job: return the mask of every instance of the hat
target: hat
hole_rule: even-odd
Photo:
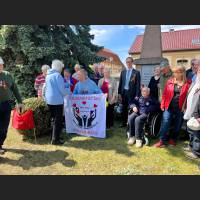
[[[2,58],[0,56],[0,64],[4,64],[4,62]]]
[[[169,61],[166,59],[162,61],[161,60],[160,67],[164,67],[169,66]]]

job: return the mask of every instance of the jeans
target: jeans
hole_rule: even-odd
[[[3,146],[5,140],[7,136],[7,133],[10,120],[11,112],[11,103],[9,101],[5,101],[7,102],[0,103],[0,146]]]
[[[169,129],[173,118],[173,116],[175,116],[175,120],[174,131],[172,135],[170,136],[171,138],[172,139],[176,141],[178,137],[183,121],[183,111],[182,113],[179,109],[177,110],[172,110],[168,109],[170,110],[165,110],[163,113],[161,128],[159,135],[160,135],[160,140],[164,141],[162,142],[167,142],[169,138],[168,133],[169,133]]]
[[[139,115],[139,114],[133,112],[130,116],[129,114],[128,120],[130,135],[131,137],[135,136],[137,140],[142,140],[144,136],[144,130],[143,132],[144,125],[146,121],[147,117],[147,115],[143,113],[144,114]]]
[[[48,105],[49,109],[50,109],[51,115],[53,119],[53,126],[52,137],[52,141],[59,141],[60,139],[60,134],[62,130],[63,116],[63,105]]]

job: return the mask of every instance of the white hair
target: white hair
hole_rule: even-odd
[[[53,60],[52,63],[51,68],[61,73],[63,68],[64,68],[64,66],[63,62],[57,59]]]
[[[74,68],[78,67],[77,68],[81,69],[81,66],[78,64],[77,63],[74,67]]]
[[[146,86],[145,86],[141,88],[143,89],[141,90],[145,89],[149,94],[150,92],[150,88]]]
[[[93,63],[93,68],[95,69],[96,67],[97,69],[99,65],[95,63],[94,65]]]
[[[50,66],[45,64],[44,66],[43,64],[41,68],[42,72],[44,72],[50,69]]]
[[[0,56],[0,64],[4,64],[4,62],[2,58]]]

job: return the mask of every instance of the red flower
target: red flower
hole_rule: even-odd
[[[76,107],[76,104],[71,105],[74,107]]]
[[[86,101],[84,101],[81,103],[85,105],[86,103]]]
[[[94,108],[98,107],[96,106],[98,105],[94,104]]]

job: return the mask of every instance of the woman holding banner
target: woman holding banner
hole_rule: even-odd
[[[117,84],[115,80],[115,79],[110,76],[110,68],[105,68],[103,72],[104,76],[104,78],[100,79],[98,84],[99,88],[103,91],[103,93],[107,95],[107,99],[108,103],[106,114],[106,125],[107,129],[111,129],[109,128],[113,127],[114,119],[114,106],[117,100]]]

